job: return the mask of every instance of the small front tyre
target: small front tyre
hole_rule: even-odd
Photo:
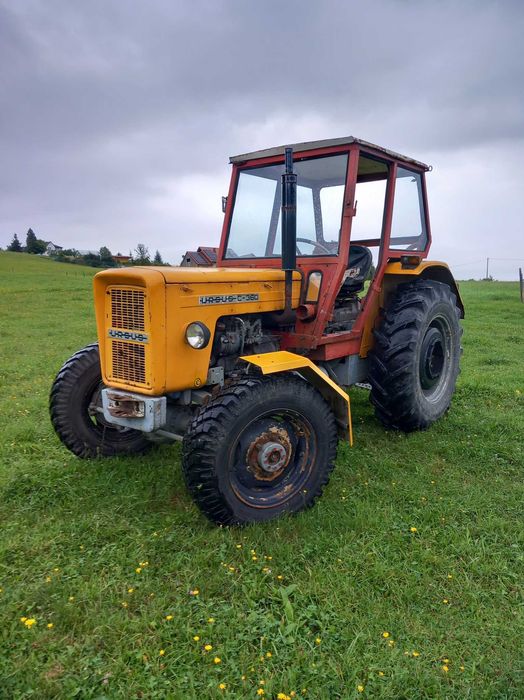
[[[302,379],[292,374],[266,377],[251,377],[240,380],[224,389],[199,411],[189,426],[183,441],[183,468],[187,486],[198,506],[209,519],[218,524],[244,524],[269,520],[285,513],[294,513],[310,506],[320,496],[333,468],[337,445],[337,433],[334,415],[326,402],[317,390]]]
[[[57,375],[52,387],[49,406],[52,424],[58,436],[65,446],[78,457],[85,458],[104,457],[145,453],[153,446],[139,431],[125,428],[118,428],[106,423],[100,411],[101,407],[100,391],[104,386],[102,382],[98,344],[94,343],[79,351],[66,362]]]

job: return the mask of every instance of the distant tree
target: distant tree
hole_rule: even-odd
[[[10,244],[7,248],[8,251],[15,252],[22,252],[22,247],[16,233],[15,233],[13,237],[12,241]]]
[[[163,265],[164,263],[161,255],[159,251],[157,250],[156,249],[155,255],[153,261],[155,265]]]
[[[78,257],[78,251],[74,249],[60,249],[54,257],[55,260],[62,262],[71,262]]]
[[[87,253],[77,260],[79,262],[88,266],[97,267],[101,267],[102,265],[100,255],[93,253]]]
[[[106,246],[102,246],[99,251],[100,261],[102,266],[107,267],[115,267],[116,263],[114,260],[110,250]]]
[[[149,251],[147,247],[143,244],[139,243],[135,250],[135,254],[133,258],[133,263],[136,265],[150,265],[151,261]]]
[[[33,230],[30,227],[27,232],[26,239],[26,252],[33,254],[41,254],[45,252],[47,246],[46,242],[37,238]]]

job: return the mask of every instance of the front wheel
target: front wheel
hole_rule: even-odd
[[[448,285],[436,281],[420,279],[400,286],[375,335],[375,346],[370,354],[369,379],[372,388],[370,398],[375,408],[376,415],[385,426],[402,430],[407,432],[427,428],[445,413],[449,406],[453,395],[458,374],[461,351],[460,341],[462,332],[459,321],[460,315],[455,296]]]
[[[198,506],[209,519],[218,524],[242,524],[269,520],[285,513],[293,513],[310,506],[321,493],[333,468],[337,444],[337,432],[333,413],[319,392],[305,381],[293,375],[245,378],[227,387],[201,409],[190,424],[183,441],[183,468],[187,485]]]
[[[102,382],[98,344],[94,343],[74,354],[63,366],[56,377],[51,390],[49,407],[52,424],[59,438],[70,451],[81,458],[102,457],[143,453],[151,449],[152,445],[139,431],[112,426],[105,421],[101,412],[101,390],[104,386]]]

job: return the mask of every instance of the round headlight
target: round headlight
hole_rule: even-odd
[[[201,349],[207,346],[211,335],[209,330],[202,322],[193,322],[188,325],[186,329],[186,340],[191,347],[195,349]]]

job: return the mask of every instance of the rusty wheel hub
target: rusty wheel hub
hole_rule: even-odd
[[[292,445],[288,433],[284,428],[273,426],[267,430],[260,434],[249,446],[247,453],[247,463],[249,469],[257,479],[265,481],[270,481],[278,477],[289,464],[292,453]]]

